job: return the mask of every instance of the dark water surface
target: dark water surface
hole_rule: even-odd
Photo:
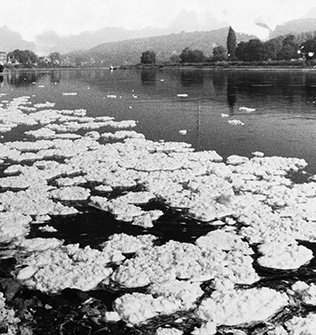
[[[61,70],[8,72],[3,74],[0,92],[8,94],[1,99],[8,100],[16,96],[29,95],[33,103],[40,102],[56,102],[56,109],[87,109],[89,115],[94,116],[105,115],[114,116],[117,120],[132,119],[139,121],[136,130],[143,133],[147,139],[160,140],[183,141],[191,143],[196,150],[215,150],[224,157],[233,154],[251,156],[252,151],[262,151],[268,156],[273,155],[304,158],[309,164],[306,170],[316,174],[316,71],[260,71],[183,69],[139,70],[117,70],[96,69],[92,70]],[[235,126],[228,123],[232,118],[243,122],[244,126]],[[253,112],[243,111],[239,107],[256,108]],[[187,135],[180,135],[179,130],[187,130]],[[13,132],[7,139],[18,136],[17,132]],[[77,95],[66,95],[62,93],[77,93]],[[221,114],[229,114],[229,117],[222,117]]]

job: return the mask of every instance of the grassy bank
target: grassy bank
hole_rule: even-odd
[[[120,69],[152,69],[171,68],[175,68],[179,69],[184,68],[207,69],[216,69],[243,70],[284,70],[286,71],[291,70],[307,71],[314,70],[314,65],[309,63],[304,62],[297,60],[293,61],[258,61],[254,62],[232,61],[211,62],[197,63],[172,63],[168,62],[151,64],[146,64],[124,65],[120,66]]]

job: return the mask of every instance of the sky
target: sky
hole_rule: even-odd
[[[254,22],[259,19],[268,24],[271,29],[284,22],[302,17],[306,14],[310,7],[316,7],[316,0],[190,0],[62,0],[1,0],[0,21],[0,27],[6,26],[10,29],[19,32],[26,41],[34,41],[36,36],[46,31],[53,31],[62,36],[73,34],[78,34],[84,31],[95,31],[107,27],[120,27],[128,29],[139,29],[151,27],[156,28],[164,28],[175,27],[181,19],[187,18],[188,24],[187,29],[183,21],[181,27],[188,31],[197,30],[212,30],[217,25],[227,26],[227,22],[235,31],[253,34],[263,39],[268,37],[268,30],[258,26]],[[194,16],[194,24],[191,23]]]

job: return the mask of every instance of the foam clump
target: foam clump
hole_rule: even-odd
[[[308,305],[316,306],[316,286],[314,283],[308,284],[302,281],[298,281],[293,284],[291,288],[294,292],[298,294],[303,302]]]
[[[18,212],[17,213],[11,212],[0,212],[0,241],[5,242],[13,240],[17,238],[21,238],[28,234],[30,229],[29,224],[32,220],[31,216],[22,214]]]
[[[231,120],[228,120],[228,123],[232,125],[239,125],[243,126],[245,124],[240,120],[235,119]]]
[[[109,237],[109,239],[98,247],[102,247],[103,251],[111,250],[116,249],[114,250],[119,250],[122,254],[134,253],[142,249],[147,249],[153,246],[153,242],[156,240],[156,236],[145,234],[147,235],[140,235],[136,236],[128,235],[124,233],[119,234],[115,234]]]
[[[77,212],[79,211],[72,207],[65,206],[58,202],[54,202],[51,198],[50,200],[48,193],[45,189],[29,189],[25,191],[14,192],[8,191],[0,194],[0,201],[8,212],[15,212],[20,213],[26,215],[67,215],[79,213]]]
[[[242,241],[242,237],[237,235],[233,233],[227,232],[220,230],[216,230],[208,233],[204,236],[199,237],[196,241],[195,244],[203,250],[208,250],[217,249],[225,251],[239,250],[243,252],[245,255],[250,254],[250,255],[254,253],[247,242]]]
[[[101,134],[101,137],[107,139],[111,139],[120,140],[128,138],[144,138],[146,137],[142,134],[134,131],[117,131],[113,133],[105,133]]]
[[[180,330],[176,328],[172,328],[158,327],[156,331],[156,335],[183,335],[183,331]]]
[[[193,335],[215,335],[217,332],[217,327],[215,322],[209,321],[205,323],[199,328],[195,327],[194,330],[190,333]]]
[[[123,120],[121,121],[111,121],[109,122],[109,126],[113,128],[120,128],[118,129],[127,128],[131,128],[136,127],[137,123],[137,121],[133,120]]]
[[[55,180],[54,181],[58,187],[59,187],[78,186],[86,183],[87,182],[84,176],[78,176],[74,177],[61,177]]]
[[[135,325],[142,323],[158,315],[163,312],[169,314],[170,314],[178,310],[177,304],[173,303],[167,299],[162,297],[154,298],[152,295],[140,293],[133,293],[131,294],[126,294],[119,298],[115,300],[114,305],[114,310],[120,315],[121,319],[130,324]]]
[[[156,283],[160,283],[169,280],[174,280],[178,279],[196,281],[205,281],[216,277],[219,285],[227,279],[232,283],[252,283],[258,280],[258,276],[252,267],[252,259],[241,251],[232,251],[227,253],[221,250],[214,249],[205,251],[195,245],[173,241],[171,241],[161,246],[156,246],[148,250],[143,250],[137,253],[135,258],[127,260],[113,274],[112,279],[121,285],[127,287],[138,287]]]
[[[0,320],[1,330],[5,330],[5,334],[11,335],[16,334],[20,334],[18,325],[20,321],[20,320],[15,314],[14,310],[8,307],[7,308],[6,300],[3,293],[1,291],[0,293]]]
[[[288,298],[286,294],[278,292],[272,289],[263,287],[264,288],[253,288],[245,290],[228,290],[223,292],[219,291],[215,291],[210,297],[202,301],[196,312],[197,316],[206,321],[212,321],[219,325],[225,325],[229,326],[238,325],[255,321],[264,321],[288,304]]]
[[[165,282],[161,284],[151,286],[150,291],[151,294],[146,294],[138,293],[126,294],[114,301],[114,309],[123,320],[132,324],[138,324],[143,323],[156,316],[161,315],[167,315],[172,314],[178,311],[184,311],[196,307],[196,301],[203,293],[203,292],[198,283],[194,283],[177,281],[173,281],[169,282]]]
[[[249,158],[241,156],[236,155],[232,155],[228,157],[226,163],[227,161],[227,164],[235,165],[239,165],[245,163],[249,161]]]
[[[159,315],[168,315],[176,312],[181,309],[181,302],[176,299],[170,299],[160,296],[156,298],[149,294],[137,293],[133,293],[131,294],[126,294],[121,297],[116,299],[113,306],[115,311],[120,315],[121,319],[130,324],[135,325],[147,322],[150,319]]]
[[[71,244],[73,245],[61,246],[54,249],[50,249],[33,253],[23,261],[26,267],[19,271],[16,278],[23,281],[25,285],[31,288],[39,290],[43,292],[58,292],[66,288],[75,288],[84,291],[88,291],[94,288],[101,282],[107,280],[113,271],[108,265],[112,261],[118,259],[114,252],[111,254],[92,249],[90,247],[80,248],[78,244]],[[125,257],[120,256],[119,260]]]
[[[305,316],[295,316],[291,319],[290,320],[285,322],[285,326],[287,330],[287,334],[290,335],[298,335],[302,334],[311,335],[315,333],[316,315],[315,313],[310,313]]]
[[[51,190],[48,195],[54,199],[67,201],[86,200],[89,198],[90,194],[90,190],[83,187],[77,186],[68,186],[66,187],[62,187],[58,189]]]
[[[140,207],[133,204],[144,204],[154,197],[150,192],[130,192],[125,195],[109,200],[105,197],[97,196],[90,196],[90,205],[102,210],[109,212],[115,216],[117,220],[121,221],[130,222],[135,225],[144,226],[142,227],[148,228],[153,227],[153,221],[155,221],[164,214],[161,210],[155,210],[145,211]]]
[[[101,192],[112,192],[113,190],[113,188],[112,187],[107,185],[101,185],[103,184],[99,185],[98,185],[94,187],[95,190]]]
[[[181,310],[188,310],[194,307],[197,300],[204,292],[200,287],[200,283],[187,281],[173,280],[175,281],[169,281],[161,283],[157,283],[150,286],[149,291],[153,296],[162,296],[166,298],[171,299],[170,298],[178,300],[181,302]]]
[[[55,103],[47,102],[43,103],[40,103],[34,104],[34,107],[37,108],[53,108],[55,105]]]
[[[33,238],[29,239],[24,239],[22,240],[17,244],[19,248],[21,248],[27,252],[44,251],[50,249],[54,249],[61,246],[63,242],[65,241],[54,238]]]
[[[274,242],[269,242],[259,245],[258,250],[261,255],[257,260],[258,264],[264,267],[270,268],[287,270],[288,269],[296,269],[303,265],[307,264],[313,257],[313,252],[309,249],[303,246],[297,244],[295,240],[294,241],[284,242],[283,243],[278,241]]]

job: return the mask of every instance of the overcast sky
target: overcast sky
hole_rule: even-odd
[[[137,29],[149,27],[167,28],[179,20],[181,10],[196,15],[196,30],[206,30],[213,29],[215,23],[228,22],[238,32],[246,32],[263,38],[268,34],[266,30],[255,25],[253,21],[261,17],[272,29],[278,24],[304,16],[311,7],[316,7],[316,0],[68,0],[67,0],[1,0],[0,15],[0,26],[5,26],[20,33],[25,40],[33,40],[35,36],[45,31],[54,31],[60,35],[77,34],[83,31],[93,31],[107,27],[121,27],[129,29]],[[192,21],[188,29],[192,31]]]

